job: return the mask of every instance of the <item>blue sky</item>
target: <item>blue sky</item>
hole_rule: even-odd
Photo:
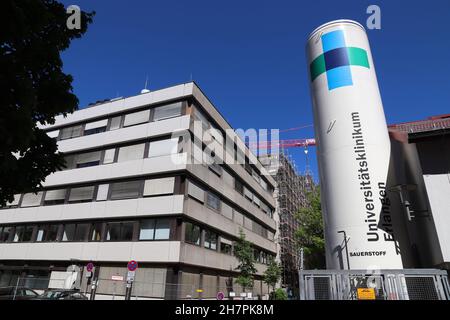
[[[63,55],[64,70],[74,76],[74,92],[80,98],[80,108],[97,100],[138,94],[143,87],[147,73],[153,90],[189,81],[192,77],[234,128],[272,128],[287,129],[313,123],[305,54],[305,43],[310,32],[324,22],[344,18],[356,20],[365,25],[367,17],[366,9],[371,3],[381,7],[381,30],[368,30],[369,38],[388,123],[404,122],[450,112],[450,0],[410,1],[333,1],[317,0],[305,2],[301,1],[238,1],[234,0],[222,1],[200,0],[104,1],[72,0],[62,2],[66,5],[76,4],[86,11],[95,10],[97,14],[87,34],[81,39],[75,41]],[[309,138],[314,136],[312,128],[281,133],[281,139]],[[300,171],[305,171],[305,157],[302,148],[289,149]],[[310,165],[316,180],[318,176],[315,150],[310,148]]]

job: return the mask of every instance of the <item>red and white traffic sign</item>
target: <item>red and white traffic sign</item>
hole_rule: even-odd
[[[138,263],[136,261],[132,260],[128,262],[127,267],[129,271],[135,271],[138,267]]]

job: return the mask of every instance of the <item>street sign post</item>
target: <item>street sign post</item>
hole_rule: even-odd
[[[218,301],[219,300],[223,300],[225,296],[223,292],[218,292],[216,297]]]
[[[129,300],[131,299],[132,285],[134,281],[135,277],[135,273],[138,267],[138,263],[134,260],[132,260],[128,262],[127,267],[128,271],[127,276],[127,283],[126,287],[125,300]]]
[[[92,272],[94,268],[94,264],[91,262],[89,262],[86,266],[87,273],[88,272]]]
[[[132,260],[128,262],[127,267],[129,271],[136,271],[136,270],[138,267],[138,263],[136,261]]]

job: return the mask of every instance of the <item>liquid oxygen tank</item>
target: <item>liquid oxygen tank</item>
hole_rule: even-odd
[[[359,23],[347,20],[339,20],[324,24],[311,33],[307,45],[308,66],[310,77],[316,139],[318,143],[317,154],[318,158],[325,230],[327,269],[402,269],[402,261],[393,229],[388,192],[386,185],[390,158],[390,142],[374,66],[366,32]]]

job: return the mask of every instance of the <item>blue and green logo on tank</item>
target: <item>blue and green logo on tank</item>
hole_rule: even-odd
[[[351,66],[358,66],[370,69],[368,58],[367,51],[363,49],[355,47],[347,47],[345,41],[344,32],[341,30],[337,30],[321,35],[323,53],[313,60],[310,66],[311,81],[314,81],[318,77],[324,73],[326,73],[328,85],[328,89],[331,90],[342,87],[353,85],[353,79],[351,70]]]

